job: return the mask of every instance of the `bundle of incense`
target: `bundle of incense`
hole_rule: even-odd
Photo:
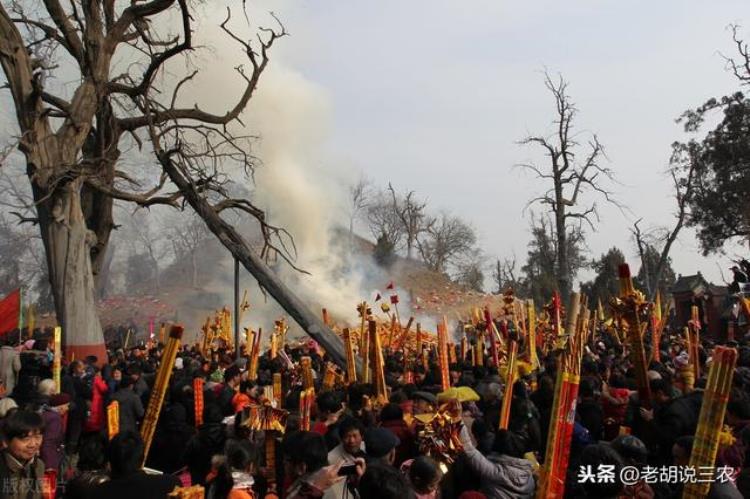
[[[493,365],[496,368],[499,364],[499,355],[495,335],[495,325],[492,319],[491,314],[489,307],[485,307],[484,312],[484,316],[486,327],[487,334],[489,334],[490,340],[490,351],[492,359]]]
[[[204,378],[197,377],[193,380],[194,402],[194,416],[196,429],[197,428],[203,425],[204,404]]]
[[[364,353],[366,349],[366,344],[369,340],[368,336],[366,333],[366,327],[368,315],[368,306],[366,302],[363,302],[357,305],[357,310],[360,317],[360,340],[359,351],[362,356],[363,363],[367,363],[368,358]]]
[[[540,499],[556,498],[563,497],[567,467],[567,461],[570,447],[577,391],[579,381],[582,350],[581,337],[581,331],[577,328],[580,305],[580,297],[579,293],[572,293],[568,319],[567,332],[569,340],[567,347],[560,355],[547,442],[545,458],[536,497]]]
[[[429,372],[429,354],[428,350],[423,348],[421,352],[421,356],[422,366],[425,372]]]
[[[462,363],[466,361],[466,357],[467,351],[468,341],[464,333],[461,339],[460,348],[460,362]]]
[[[315,396],[313,388],[307,388],[302,391],[300,395],[300,429],[303,431],[310,431],[311,414],[311,410],[314,403]]]
[[[302,376],[303,385],[304,389],[310,389],[314,388],[314,381],[311,363],[311,358],[307,356],[303,356],[300,360],[300,364]]]
[[[35,312],[36,310],[35,305],[31,304],[27,308],[27,335],[28,339],[33,339],[33,335],[35,324]]]
[[[257,374],[258,370],[260,349],[260,345],[262,334],[262,329],[259,327],[257,333],[254,333],[250,353],[250,359],[248,369],[248,379],[252,381],[257,380]]]
[[[109,440],[110,440],[119,433],[119,401],[112,401],[107,407],[107,428],[108,436]]]
[[[344,327],[343,332],[344,343],[346,352],[346,360],[347,364],[346,379],[347,383],[356,383],[357,379],[356,367],[353,340],[349,329]]]
[[[536,348],[536,312],[533,300],[528,300],[526,304],[527,308],[527,318],[528,322],[527,331],[527,344],[529,361],[533,369],[537,369],[540,365]]]
[[[56,387],[57,393],[61,393],[61,359],[62,355],[61,336],[62,329],[59,326],[54,328],[53,339],[54,356],[53,359],[53,378]]]
[[[166,339],[166,327],[165,323],[161,323],[160,326],[158,339],[159,337],[159,343],[164,344]]]
[[[476,342],[473,346],[473,366],[483,366],[484,362],[484,341],[483,336],[481,332],[477,332],[477,338]]]
[[[333,389],[335,384],[336,376],[336,369],[334,364],[328,362],[326,366],[325,371],[323,378],[322,384],[321,391],[329,391]]]
[[[187,487],[176,487],[167,497],[170,499],[205,499],[205,490],[203,486],[197,485]]]
[[[699,315],[699,308],[695,305],[691,307],[691,319],[688,323],[689,339],[689,353],[690,363],[693,368],[695,380],[700,379],[700,361],[699,357],[700,335],[700,331],[701,325]]]
[[[451,342],[449,342],[447,346],[448,346],[449,364],[454,364],[457,362],[456,355],[455,344]]]
[[[323,322],[325,325],[330,327],[330,322],[328,312],[326,308],[322,308],[322,318]]]
[[[282,378],[281,373],[273,373],[273,397],[276,408],[281,409],[283,406]]]
[[[414,317],[410,317],[407,322],[406,326],[403,330],[401,335],[399,344],[396,348],[403,348],[404,352],[404,357],[406,357],[406,354],[409,337],[410,331],[412,326],[414,322]]]
[[[445,318],[437,327],[438,341],[438,357],[442,390],[445,391],[450,388],[449,365],[448,358],[447,325],[446,327]]]
[[[422,337],[421,324],[417,322],[416,327],[416,351],[419,356],[423,350],[422,343]]]
[[[363,312],[360,336],[361,342],[361,346],[360,353],[362,357],[362,382],[366,384],[372,382],[370,359],[371,334],[369,329],[365,330],[367,323],[367,316],[365,312]],[[363,302],[361,306],[366,307],[366,303]]]
[[[714,349],[706,386],[703,397],[697,428],[689,462],[689,466],[696,470],[708,468],[714,469],[719,443],[719,439],[723,425],[737,359],[737,351],[732,348],[719,346]],[[703,498],[708,496],[710,485],[709,480],[704,483],[700,482],[686,484],[683,493],[683,499]]]
[[[385,379],[383,353],[379,335],[377,331],[377,323],[373,319],[368,322],[370,341],[372,348],[371,357],[375,390],[378,403],[383,404],[388,403],[387,389]]]
[[[271,334],[270,341],[270,357],[271,359],[275,359],[277,357],[278,353],[278,333],[275,332]]]
[[[505,378],[505,385],[499,420],[499,429],[507,429],[509,424],[510,412],[513,390],[513,384],[515,383],[516,371],[516,362],[518,345],[515,340],[511,340],[508,349],[507,364],[506,366],[507,370]]]
[[[146,462],[155,431],[157,422],[168,386],[169,379],[172,373],[183,333],[183,327],[179,326],[172,326],[159,367],[141,428],[141,434],[144,444],[144,463]]]
[[[620,325],[629,343],[631,362],[634,368],[636,377],[636,385],[639,396],[639,401],[643,407],[647,409],[651,407],[651,394],[649,382],[647,375],[648,366],[646,360],[643,338],[643,326],[641,322],[641,317],[647,310],[647,304],[643,295],[634,288],[629,267],[626,263],[618,267],[620,286],[620,295],[615,304],[616,314],[620,319]]]
[[[556,339],[564,333],[562,327],[562,305],[559,293],[555,291],[552,298],[552,316],[551,316],[553,331],[553,337],[552,342],[556,341]]]
[[[391,315],[391,321],[388,339],[388,348],[391,352],[394,347],[394,341],[396,332],[397,324],[397,320],[395,315]]]

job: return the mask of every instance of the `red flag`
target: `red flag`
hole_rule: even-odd
[[[394,288],[394,285],[392,281],[387,285],[386,289],[391,290],[395,289]]]
[[[5,334],[17,328],[18,327],[20,308],[20,299],[21,301],[20,289],[17,289],[4,298],[0,303],[0,335]]]
[[[380,293],[377,293],[377,296],[375,298],[375,302],[379,301],[382,298]]]
[[[390,299],[391,304],[395,304],[394,305],[399,303],[399,300],[397,295],[392,295],[390,298]]]

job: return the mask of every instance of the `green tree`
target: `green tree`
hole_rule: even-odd
[[[692,181],[692,194],[688,200],[689,210],[687,225],[695,227],[704,254],[719,251],[727,241],[734,239],[748,242],[750,238],[750,211],[748,207],[747,198],[750,186],[750,103],[745,92],[739,91],[731,95],[710,99],[697,109],[686,111],[680,118],[687,132],[697,132],[712,113],[720,110],[722,114],[720,121],[702,140],[691,140],[684,143],[674,143],[672,164],[680,173],[683,182]],[[737,27],[733,27],[733,38],[739,53],[738,60],[727,58],[727,62],[742,86],[750,85],[750,51],[747,44],[740,38]]]
[[[595,305],[599,301],[605,305],[613,296],[617,296],[619,290],[618,271],[619,265],[625,264],[625,257],[621,250],[613,246],[609,251],[591,262],[591,267],[596,273],[595,279],[582,285],[583,290],[587,295],[589,300],[589,304]]]
[[[548,302],[551,298],[554,291],[559,289],[558,269],[557,265],[559,257],[556,237],[552,225],[543,218],[538,219],[532,219],[531,230],[532,236],[529,242],[526,262],[522,268],[524,287],[520,295],[526,295],[539,304]],[[580,270],[585,266],[584,247],[584,238],[581,230],[571,229],[565,239],[567,247],[566,252],[570,275],[573,280]]]

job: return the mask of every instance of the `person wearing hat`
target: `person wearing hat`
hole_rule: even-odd
[[[368,465],[378,463],[390,466],[393,466],[396,455],[396,449],[400,443],[399,438],[388,429],[376,427],[365,430],[364,440],[366,452],[366,457]]]
[[[43,438],[42,444],[40,450],[40,456],[45,465],[45,469],[57,471],[62,460],[64,452],[65,428],[65,423],[69,406],[71,399],[68,394],[51,394],[42,407],[42,418],[44,423]]]
[[[435,411],[434,407],[437,405],[437,399],[435,395],[431,393],[423,391],[416,391],[412,394],[412,398],[414,401],[413,411],[415,415],[424,414],[429,414]]]

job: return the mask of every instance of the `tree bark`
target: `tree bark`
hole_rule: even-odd
[[[91,247],[96,244],[95,234],[86,227],[80,199],[80,181],[73,181],[57,188],[52,196],[45,200],[37,199],[41,235],[46,251],[50,282],[54,298],[58,323],[62,326],[66,357],[75,354],[76,358],[81,359],[89,355],[95,355],[99,362],[106,362],[106,349],[104,344],[102,330],[96,308],[95,285],[90,256]],[[35,188],[35,197],[40,193]]]

